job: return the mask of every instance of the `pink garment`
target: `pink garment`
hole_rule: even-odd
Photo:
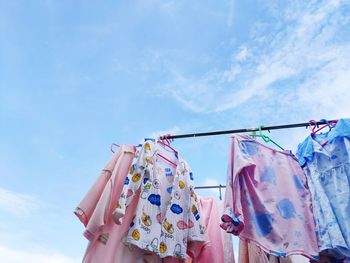
[[[295,255],[288,257],[279,258],[273,255],[269,255],[264,251],[255,245],[246,241],[240,239],[239,244],[239,263],[304,263],[309,263],[308,259],[299,255]]]
[[[95,230],[90,226],[97,225],[103,225],[103,218],[101,223],[92,223],[98,220],[96,218],[96,212],[94,218],[90,220],[95,211],[98,202],[107,183],[111,177],[112,173],[117,162],[121,155],[122,151],[120,150],[114,154],[110,160],[105,166],[101,173],[88,192],[77,207],[74,212],[86,228],[84,235],[87,239],[91,240],[95,234],[96,230]],[[132,154],[134,151],[132,148]],[[91,224],[88,226],[89,222]]]
[[[269,254],[283,257],[295,254],[300,254],[310,258],[318,259],[318,252],[310,194],[305,175],[295,158],[287,151],[278,151],[263,145],[250,136],[242,135],[236,135],[231,140],[229,165],[225,198],[225,211],[222,217],[222,227],[227,231],[255,244]]]
[[[199,201],[199,210],[202,217],[204,226],[207,228],[208,237],[209,241],[205,244],[198,242],[190,242],[188,246],[187,255],[193,261],[184,261],[178,260],[174,258],[167,258],[163,261],[166,263],[192,262],[195,263],[235,263],[234,257],[232,239],[230,235],[220,228],[220,216],[223,211],[223,202],[218,202],[212,197],[198,197]]]
[[[239,263],[269,263],[269,260],[266,253],[258,247],[253,244],[249,243],[246,241],[240,239],[239,244]]]
[[[82,263],[122,263],[126,262],[130,263],[145,262],[153,263],[160,262],[160,258],[153,254],[144,251],[134,247],[124,245],[123,240],[129,230],[131,221],[135,213],[138,197],[129,206],[122,225],[116,225],[112,220],[112,212],[123,187],[123,183],[128,173],[135,151],[134,146],[123,145],[117,153],[115,153],[87,194],[83,199],[76,210],[75,213],[86,227],[84,235],[90,240]]]

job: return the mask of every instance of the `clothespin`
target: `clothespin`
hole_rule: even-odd
[[[221,190],[222,186],[223,185],[219,184],[219,199],[222,200],[222,194]]]

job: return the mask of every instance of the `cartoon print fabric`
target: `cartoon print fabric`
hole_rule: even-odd
[[[299,145],[298,150],[298,159],[307,176],[312,196],[314,217],[315,217],[318,242],[321,251],[329,249],[336,253],[350,258],[350,158],[350,119],[340,119],[332,130],[326,133],[307,137],[304,142]]]
[[[245,135],[238,135],[231,138],[230,153],[225,201],[225,211],[222,217],[222,228],[256,245],[269,254],[280,256],[288,256],[294,254],[300,254],[310,258],[318,258],[318,253],[314,221],[312,213],[311,197],[306,181],[306,177],[296,159],[287,151],[278,151],[257,142],[255,138]]]
[[[124,236],[129,230],[129,226],[137,205],[137,199],[130,203],[128,212],[125,217],[122,225],[116,225],[111,219],[115,203],[123,188],[123,182],[129,171],[130,165],[133,159],[135,150],[133,146],[126,145],[122,145],[104,168],[88,192],[78,206],[75,213],[86,227],[84,235],[90,240],[84,256],[83,263],[118,263],[122,262],[139,263],[159,263],[163,261],[156,255],[141,249],[124,244]]]
[[[142,147],[137,150],[128,175],[124,183],[124,187],[116,206],[113,216],[116,223],[121,224],[127,207],[133,199],[139,188],[140,194],[136,213],[130,225],[130,229],[125,241],[138,247],[156,253],[162,258],[169,256],[185,259],[188,241],[206,241],[205,227],[203,226],[201,217],[198,211],[198,202],[192,181],[193,177],[192,173],[188,164],[180,155],[169,150],[151,140],[147,140]],[[172,164],[160,156],[160,155],[177,164],[177,168]]]

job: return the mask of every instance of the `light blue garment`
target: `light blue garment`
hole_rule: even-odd
[[[325,133],[307,137],[304,142],[299,145],[297,154],[300,165],[302,166],[307,176],[309,186],[312,196],[314,217],[316,224],[316,229],[320,251],[327,249],[334,249],[334,252],[350,257],[350,161],[349,157],[350,153],[350,119],[341,119],[331,131]],[[323,146],[321,145],[328,140],[328,143]]]

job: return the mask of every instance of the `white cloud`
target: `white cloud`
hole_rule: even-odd
[[[11,191],[6,189],[0,188],[0,210],[3,210],[12,214],[16,216],[23,217],[28,216],[37,211],[42,205],[40,201],[36,198],[32,196]]]
[[[173,83],[165,88],[174,90],[173,86],[178,88],[170,93],[181,105],[192,111],[202,113],[227,111],[241,106],[254,99],[263,107],[267,101],[274,100],[285,88],[291,92],[283,101],[277,101],[274,107],[282,110],[287,107],[293,107],[300,110],[305,109],[304,115],[312,115],[316,117],[334,116],[332,117],[350,116],[350,106],[347,101],[350,96],[350,45],[349,38],[345,37],[349,33],[350,19],[348,14],[349,6],[347,1],[329,1],[291,2],[275,11],[273,13],[279,21],[276,25],[261,21],[256,24],[259,30],[254,32],[250,40],[240,46],[234,58],[239,64],[230,65],[221,70],[212,70],[199,77],[186,77],[179,69]],[[279,84],[285,81],[289,82],[284,85]],[[270,92],[270,96],[263,95]],[[258,103],[253,106],[258,107]]]
[[[238,65],[236,65],[227,70],[223,71],[223,77],[222,82],[233,82],[235,80],[236,76],[240,74],[242,70],[241,71],[241,67]]]
[[[248,57],[249,55],[248,48],[245,46],[241,46],[238,52],[235,57],[236,60],[240,62],[241,62],[245,61]]]
[[[66,256],[59,252],[51,251],[46,250],[48,249],[43,248],[40,250],[29,251],[25,251],[8,247],[0,244],[0,261],[3,263],[21,263],[25,262],[26,263],[77,263],[82,261],[77,259]]]

